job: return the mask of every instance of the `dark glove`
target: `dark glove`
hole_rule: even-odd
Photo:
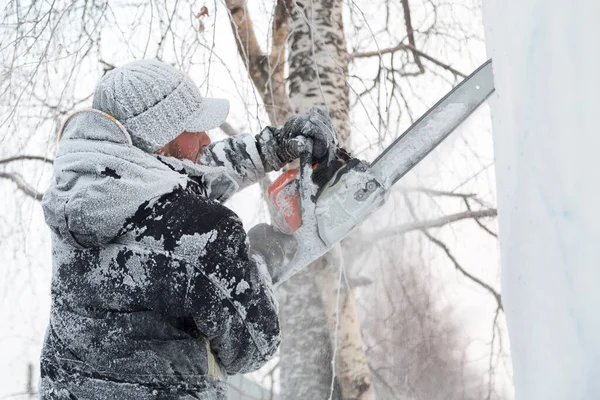
[[[326,111],[316,107],[312,107],[307,113],[296,115],[289,119],[282,127],[282,136],[283,140],[289,140],[299,136],[313,139],[313,157],[318,160],[322,159],[328,154],[329,150],[337,148],[338,141],[336,131],[334,126]]]
[[[270,275],[273,277],[276,270],[293,257],[297,248],[297,243],[294,237],[280,232],[270,225],[264,223],[256,225],[248,232],[247,236],[250,243],[250,255],[257,254],[264,260]]]
[[[338,141],[336,131],[331,120],[326,112],[316,107],[312,107],[307,113],[295,115],[291,118],[280,128],[267,127],[256,137],[257,145],[267,172],[279,169],[288,163],[298,158],[304,146],[302,141],[297,138],[301,136],[313,139],[313,159],[321,160],[337,147]]]

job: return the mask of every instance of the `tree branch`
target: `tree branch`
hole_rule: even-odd
[[[285,85],[284,69],[285,63],[285,47],[288,36],[287,22],[289,18],[289,9],[293,4],[288,0],[277,0],[272,26],[272,42],[270,55],[264,54],[260,48],[256,36],[252,20],[246,6],[248,0],[226,0],[225,2],[230,15],[230,22],[239,53],[249,73],[251,80],[258,91],[264,104],[272,124],[279,125],[289,118],[292,109]]]
[[[490,354],[488,374],[489,375],[488,380],[488,391],[487,395],[486,400],[491,400],[493,391],[493,384],[494,368],[493,364],[494,348],[495,343],[498,318],[501,308],[497,306],[495,314],[492,325],[492,333]],[[499,350],[502,351],[501,347]]]
[[[28,160],[41,161],[52,165],[54,161],[54,160],[47,157],[42,156],[28,155],[19,155],[17,156],[9,157],[4,159],[0,159],[0,164],[4,164],[9,163],[15,161],[24,160]]]
[[[483,207],[492,208],[492,206],[486,202],[478,198],[475,193],[465,193],[453,191],[446,191],[431,189],[423,187],[404,186],[400,186],[399,189],[400,191],[405,193],[414,192],[421,193],[432,197],[434,196],[451,197],[460,198],[464,200],[471,200]],[[467,208],[471,210],[468,206]]]
[[[486,232],[495,238],[498,239],[498,235],[487,227],[477,218],[475,218],[475,222]],[[469,201],[467,197],[463,197],[463,200],[468,210],[471,211],[471,207]]]
[[[381,231],[374,236],[372,240],[376,241],[387,238],[391,236],[400,235],[413,231],[440,227],[455,222],[466,219],[476,219],[490,217],[494,217],[498,214],[496,209],[484,209],[486,210],[472,211],[467,211],[448,215],[435,219],[420,221],[416,221],[398,226],[394,228]]]
[[[455,69],[449,65],[427,54],[413,46],[413,45],[401,43],[393,47],[387,48],[382,49],[378,51],[356,52],[349,55],[351,60],[359,58],[366,58],[375,56],[379,56],[385,54],[394,53],[398,51],[410,51],[424,58],[438,66],[451,72],[455,75],[465,78],[467,75]]]
[[[424,72],[424,68],[422,63],[420,59],[419,52],[415,51],[416,49],[416,44],[414,34],[414,30],[412,26],[411,16],[410,9],[408,2],[408,0],[401,0],[402,4],[404,17],[408,40],[410,45],[414,48],[413,53],[414,60],[422,74]]]
[[[406,51],[410,50],[409,45],[400,43],[393,47],[385,48],[378,50],[373,51],[357,52],[351,53],[349,54],[350,60],[361,58],[366,58],[383,55],[385,54],[394,53],[398,51]]]
[[[285,78],[286,43],[288,39],[288,31],[289,9],[293,7],[293,1],[289,0],[277,0],[272,23],[272,41],[270,53],[268,60],[268,74],[266,84],[267,85],[263,99],[268,108],[271,108],[270,114],[271,118],[271,122],[275,125],[283,124],[291,115],[292,108],[286,91]]]
[[[440,61],[437,59],[425,53],[411,45],[407,45],[408,49],[410,49],[413,53],[417,53],[417,54],[438,66],[443,68],[453,73],[454,74],[463,78],[466,78],[467,75],[455,69],[449,65]]]
[[[499,309],[503,310],[503,307],[500,294],[488,284],[466,271],[453,255],[447,245],[440,240],[431,235],[426,229],[420,229],[421,232],[433,243],[442,249],[454,265],[456,270],[460,271],[463,275],[482,287],[492,294],[496,301]],[[413,205],[409,198],[405,196],[407,207],[412,216],[416,219],[416,214]]]
[[[28,196],[38,201],[42,199],[44,193],[41,193],[32,188],[28,185],[20,174],[16,173],[0,172],[0,178],[5,178],[11,180],[16,184],[18,189],[19,189],[23,192]]]
[[[454,265],[456,269],[469,279],[481,286],[492,294],[496,301],[499,309],[503,310],[503,306],[501,300],[501,295],[497,292],[489,285],[471,274],[463,268],[452,254],[446,244],[434,237],[426,230],[422,228],[421,232],[431,241],[443,250]]]
[[[234,34],[238,52],[246,67],[255,86],[262,92],[265,86],[267,75],[263,64],[267,57],[263,54],[258,43],[254,29],[253,23],[246,6],[248,0],[226,0],[225,2],[230,15],[230,22]]]

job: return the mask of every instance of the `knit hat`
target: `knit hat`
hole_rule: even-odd
[[[199,90],[188,76],[168,64],[155,60],[140,60],[126,64],[107,73],[100,81],[95,90],[92,107],[109,114],[122,123],[130,134],[133,144],[144,151],[152,153],[174,139],[183,132],[200,132],[219,127],[225,120],[229,111],[229,103],[226,99],[203,98]]]

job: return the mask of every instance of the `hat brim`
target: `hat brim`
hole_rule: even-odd
[[[184,124],[184,130],[188,132],[201,132],[217,128],[225,121],[228,115],[230,106],[229,101],[225,99],[209,98],[204,98],[200,108],[187,118]]]

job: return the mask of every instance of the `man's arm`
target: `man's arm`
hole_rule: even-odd
[[[257,146],[254,136],[247,134],[240,134],[213,143],[208,146],[204,147],[198,158],[197,162],[202,165],[211,166],[222,166],[226,167],[230,175],[237,183],[241,189],[259,181],[265,175],[265,170]]]
[[[277,315],[278,307],[274,296],[270,277],[265,266],[258,257],[250,257],[245,233],[240,220],[232,213],[216,224],[212,240],[205,247],[205,255],[200,259],[198,267],[201,273],[197,274],[189,287],[185,305],[186,309],[193,317],[197,327],[209,340],[213,351],[225,368],[228,374],[246,373],[258,369],[273,356],[280,343],[279,319]],[[214,299],[207,298],[207,292],[212,292],[209,296]]]
[[[327,113],[317,107],[313,107],[306,113],[296,115],[288,120],[282,127],[276,128],[267,126],[255,137],[246,134],[234,136],[214,143],[204,148],[198,157],[197,162],[207,166],[225,166],[229,172],[230,176],[237,182],[240,189],[256,182],[264,176],[265,172],[277,171],[287,164],[298,158],[304,146],[298,138],[300,136],[313,139],[313,159],[318,160],[324,160],[331,161],[337,147],[337,136],[334,126]]]
[[[172,236],[170,249],[176,258],[185,258],[187,265],[184,271],[174,273],[170,288],[162,293],[178,293],[178,299],[167,300],[175,309],[168,312],[174,315],[187,315],[193,318],[199,332],[209,340],[213,351],[229,374],[246,373],[260,368],[276,351],[280,342],[280,335],[277,304],[273,292],[270,275],[260,257],[251,257],[242,223],[235,213],[216,201],[209,200],[186,189],[180,189],[158,200],[148,218],[153,224],[139,223],[146,228],[143,235],[164,237]],[[154,224],[161,229],[156,232],[151,229]],[[159,223],[154,222],[160,217]]]
[[[280,342],[280,334],[277,304],[273,294],[271,279],[261,257],[250,256],[246,236],[242,223],[235,213],[216,201],[210,200],[194,192],[189,188],[179,188],[155,201],[151,207],[142,207],[125,229],[132,229],[137,242],[143,245],[150,242],[149,252],[158,246],[164,247],[164,251],[156,255],[155,276],[149,296],[150,307],[171,317],[193,319],[198,332],[208,339],[214,354],[218,357],[226,372],[230,374],[244,373],[258,369],[275,353]]]

